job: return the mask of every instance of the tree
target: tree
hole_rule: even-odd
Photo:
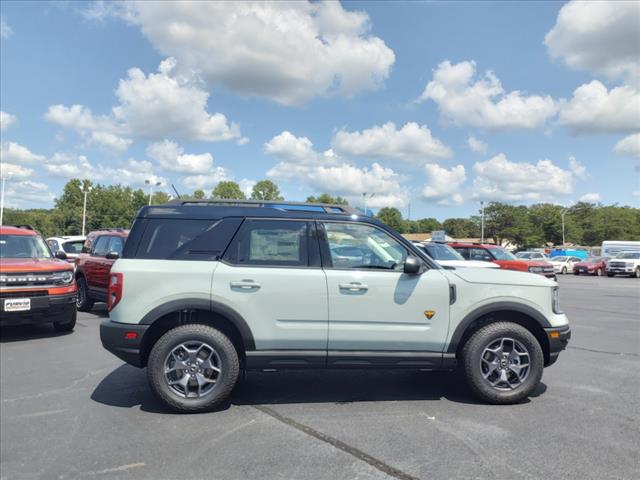
[[[245,200],[246,197],[237,182],[231,181],[220,181],[212,192],[212,198],[217,199],[234,199]]]
[[[480,226],[473,220],[466,218],[451,218],[445,220],[442,224],[442,228],[446,233],[448,235],[454,238],[476,238],[480,237]]]
[[[390,227],[401,233],[405,233],[405,224],[403,220],[401,212],[397,208],[391,207],[382,207],[376,216],[376,218]]]
[[[327,193],[322,193],[318,197],[312,196],[308,196],[306,200],[307,203],[320,203],[329,204],[344,205],[348,205],[348,201],[340,196],[334,197]]]
[[[206,198],[206,194],[205,193],[202,189],[197,189],[199,190],[195,190],[192,196],[195,199],[201,200]]]
[[[256,200],[267,200],[278,201],[285,200],[280,194],[278,186],[273,182],[269,180],[261,180],[254,185],[252,190],[251,199]]]

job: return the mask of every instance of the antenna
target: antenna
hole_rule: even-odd
[[[176,194],[179,200],[180,198],[181,200],[181,197],[176,188],[173,183],[172,185],[171,183],[171,186]]]

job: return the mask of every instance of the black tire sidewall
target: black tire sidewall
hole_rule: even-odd
[[[65,322],[54,322],[53,325],[56,331],[61,332],[72,332],[75,327],[77,319],[77,310],[74,308],[73,312],[69,321]]]
[[[82,290],[83,295],[83,299],[82,303],[77,302],[77,310],[82,312],[86,312],[90,311],[93,307],[94,303],[93,301],[89,296],[86,280],[83,276],[77,278],[78,298],[80,298],[80,291]]]
[[[544,357],[541,346],[535,336],[523,326],[509,322],[496,322],[483,327],[473,334],[463,348],[462,357],[463,370],[468,384],[475,395],[479,398],[490,403],[499,404],[517,403],[530,395],[540,382],[544,366]],[[492,342],[501,337],[507,337],[516,339],[526,347],[530,356],[530,371],[523,384],[510,391],[501,391],[490,386],[483,378],[480,368],[480,358],[485,348]]]
[[[174,328],[161,337],[152,348],[147,365],[147,376],[153,392],[169,407],[180,412],[202,412],[211,410],[225,400],[231,393],[237,381],[239,374],[239,361],[237,353],[231,341],[221,332],[209,326],[201,324],[189,324]],[[214,391],[199,399],[186,399],[174,392],[166,382],[164,371],[164,363],[171,350],[180,344],[188,341],[201,341],[208,344],[215,349],[220,358],[221,364],[221,372]]]

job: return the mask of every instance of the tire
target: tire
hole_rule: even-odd
[[[228,337],[218,330],[204,324],[188,324],[174,328],[162,336],[153,347],[148,360],[147,375],[150,386],[155,395],[166,405],[175,411],[189,413],[205,412],[213,409],[229,397],[238,380],[240,366],[237,351]],[[198,344],[206,345],[202,350],[206,354],[210,348],[212,352],[205,360],[192,356]],[[209,389],[199,396],[197,385],[203,377],[211,379],[215,376],[215,383],[209,382],[204,386]],[[210,365],[216,365],[219,369],[218,373],[211,369],[207,369],[201,361],[211,361]],[[165,374],[165,365],[173,361],[174,370],[171,374]],[[186,378],[187,397],[184,396],[184,387],[180,382]],[[169,375],[173,375],[174,385],[169,384]],[[178,369],[178,363],[186,368]],[[197,370],[197,366],[203,367]]]
[[[77,312],[74,308],[71,318],[68,322],[54,322],[53,325],[56,331],[61,332],[70,332],[74,330],[76,324],[77,316]]]
[[[603,272],[601,268],[598,268],[595,273],[595,275],[599,277],[603,276]]]
[[[607,273],[608,278],[609,277],[613,277],[615,275],[612,273]]]
[[[77,283],[78,289],[76,305],[78,311],[83,312],[89,312],[93,307],[95,302],[89,295],[86,279],[82,276],[77,277]]]
[[[566,273],[567,275],[567,268],[565,267],[563,267],[561,271],[561,274],[565,275]]]
[[[635,271],[633,276],[636,278],[640,278],[640,267],[637,267]]]
[[[461,353],[461,363],[463,374],[470,388],[476,397],[486,402],[494,404],[511,404],[519,402],[530,395],[538,385],[541,379],[544,365],[544,358],[541,346],[535,336],[528,330],[522,326],[511,322],[496,322],[485,326],[476,331],[466,342]],[[488,362],[483,362],[484,355],[489,355],[486,349],[495,345],[505,338],[504,349],[509,351],[510,340],[512,346],[519,343],[520,352],[523,348],[527,353],[527,357],[520,356],[523,365],[528,357],[528,370],[524,374],[521,370],[523,377],[521,382],[516,380],[514,388],[503,388],[499,386],[491,386],[489,380],[485,379],[483,369],[488,367]],[[506,367],[505,372],[509,379],[519,377],[510,369],[518,366],[514,365]],[[491,375],[501,375],[498,367]],[[497,354],[501,361],[508,362],[502,355]],[[489,376],[490,381],[495,377]]]

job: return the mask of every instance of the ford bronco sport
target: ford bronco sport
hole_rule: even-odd
[[[136,217],[122,256],[111,269],[108,296],[110,318],[100,324],[102,346],[133,366],[146,367],[151,389],[165,404],[179,411],[193,412],[211,409],[230,395],[242,369],[341,368],[397,368],[448,371],[459,365],[472,391],[484,401],[500,404],[515,403],[530,395],[540,381],[544,367],[553,364],[571,336],[567,318],[559,309],[557,284],[540,275],[487,269],[442,269],[408,241],[384,224],[341,205],[221,201],[178,201],[167,205],[143,207]]]
[[[37,232],[28,226],[0,226],[0,326],[42,323],[52,323],[55,329],[62,332],[72,331],[76,323],[76,288],[72,265],[65,261],[54,257],[46,243]]]

